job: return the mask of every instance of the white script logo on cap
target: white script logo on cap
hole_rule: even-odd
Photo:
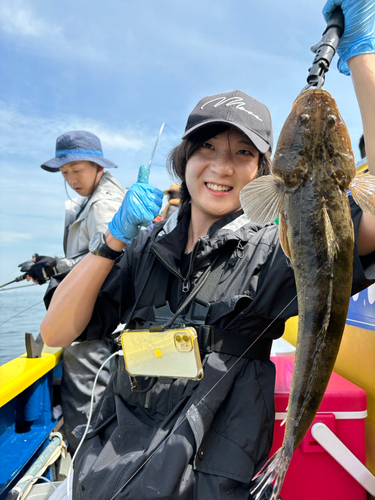
[[[213,105],[213,107],[217,107],[223,104],[226,106],[231,106],[235,105],[237,110],[238,109],[244,111],[253,116],[260,121],[264,121],[261,118],[252,112],[244,108],[244,102],[242,97],[232,97],[228,98],[222,97],[218,97],[216,98],[211,100],[202,105],[201,108],[202,109],[208,104],[209,104],[215,101],[220,101]]]

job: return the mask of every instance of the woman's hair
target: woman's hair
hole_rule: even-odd
[[[225,125],[212,125],[199,130],[184,140],[170,152],[167,162],[168,171],[175,177],[178,177],[181,181],[180,193],[181,201],[180,216],[187,210],[191,198],[185,180],[185,175],[187,162],[196,150],[204,143],[211,138],[224,132],[232,127]],[[271,170],[271,150],[266,153],[259,153],[259,160],[257,177],[270,174]]]

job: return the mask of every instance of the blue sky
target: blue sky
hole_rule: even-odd
[[[238,89],[246,92],[268,105],[273,118],[275,141],[296,97],[304,85],[313,57],[309,47],[319,41],[325,26],[321,13],[323,2],[307,0],[222,1],[218,0],[65,0],[61,2],[50,0],[0,0],[0,15],[0,284],[17,276],[19,263],[29,259],[34,252],[47,255],[62,255],[62,243],[65,191],[61,174],[45,172],[39,165],[54,156],[55,141],[58,135],[70,130],[90,130],[101,138],[105,156],[120,166],[113,174],[126,188],[135,182],[139,166],[149,161],[161,124],[167,123],[151,171],[150,182],[164,190],[171,182],[163,163],[166,151],[178,141],[183,132],[188,114],[202,96]],[[359,160],[358,140],[362,132],[360,116],[350,78],[337,73],[335,59],[327,76],[325,87],[335,98],[351,135],[355,157]]]

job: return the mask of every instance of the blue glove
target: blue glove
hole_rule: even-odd
[[[158,214],[161,208],[164,195],[162,191],[148,184],[149,174],[149,168],[142,165],[139,170],[137,182],[128,190],[122,204],[110,223],[108,224],[108,228],[112,236],[130,245],[133,238],[139,234],[141,226],[148,227]]]
[[[337,52],[339,56],[338,67],[339,71],[346,75],[351,75],[348,67],[347,60],[354,56],[366,53],[375,53],[374,27],[375,3],[373,0],[328,0],[323,9],[323,14],[327,22],[332,12],[337,6],[341,6],[345,20],[345,29],[343,35],[340,40]]]

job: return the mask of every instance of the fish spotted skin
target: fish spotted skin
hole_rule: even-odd
[[[273,196],[276,203],[267,203],[272,216],[280,211],[280,240],[286,254],[290,257],[294,269],[298,298],[299,325],[294,367],[283,444],[256,478],[256,487],[251,491],[255,499],[259,499],[269,484],[275,481],[272,500],[277,499],[288,467],[294,451],[305,435],[314,418],[322,400],[337,356],[346,320],[352,284],[354,241],[354,233],[347,190],[356,173],[354,158],[348,131],[334,100],[326,90],[314,88],[303,93],[297,98],[280,134],[274,157],[271,177],[257,179],[244,188],[241,198],[244,206],[249,201],[249,213],[256,207],[256,214],[264,214],[257,206],[262,191]]]
[[[299,323],[295,362],[286,425],[284,446],[290,454],[298,446],[312,422],[321,402],[337,356],[346,320],[352,282],[354,242],[354,233],[347,191],[348,186],[356,174],[354,158],[348,131],[334,100],[328,92],[322,89],[314,89],[301,94],[296,101],[280,135],[272,169],[273,175],[283,181],[286,187],[282,212],[281,240],[288,249],[294,269],[298,296]]]

